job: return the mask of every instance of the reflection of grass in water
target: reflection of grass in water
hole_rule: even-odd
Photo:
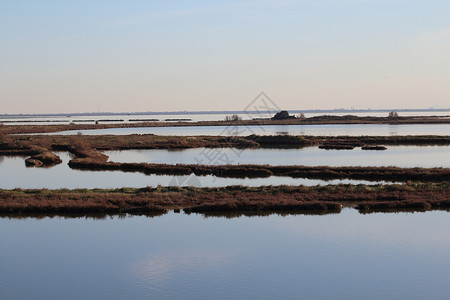
[[[338,214],[342,211],[338,210],[335,211],[331,210],[324,211],[316,210],[318,211],[313,210],[307,211],[296,211],[281,210],[277,211],[236,211],[230,212],[226,211],[208,212],[196,212],[196,214],[200,214],[207,218],[210,217],[225,218],[229,219],[233,218],[246,217],[258,217],[274,215],[275,214],[283,217],[293,215],[304,215],[302,216],[311,215],[317,216],[319,215],[323,215]],[[191,212],[186,212],[186,214],[191,214]]]
[[[377,185],[373,186],[359,185],[334,185],[309,187],[303,186],[266,186],[260,187],[232,186],[220,188],[171,187],[143,188],[124,188],[112,190],[104,189],[46,190],[48,189],[28,190],[19,189],[11,190],[0,190],[0,213],[6,216],[17,215],[25,216],[39,214],[51,216],[55,215],[96,216],[136,214],[154,215],[163,214],[172,209],[178,211],[183,210],[187,213],[199,213],[210,215],[222,213],[263,215],[269,213],[287,214],[308,213],[338,213],[343,206],[354,207],[363,212],[391,209],[422,211],[434,209],[450,209],[450,191],[448,183],[436,184]]]
[[[72,219],[82,219],[105,220],[114,217],[121,219],[129,218],[135,216],[145,216],[151,218],[160,216],[166,213],[151,213],[129,214],[123,213],[113,214],[97,213],[99,214],[91,213],[62,213],[58,214],[34,213],[25,213],[27,214],[19,213],[0,213],[0,218],[15,219],[30,219],[28,218],[37,219],[53,218]]]
[[[257,165],[214,165],[180,164],[175,165],[167,164],[127,163],[120,163],[101,161],[89,158],[78,158],[70,161],[69,166],[74,169],[87,170],[111,170],[127,172],[140,172],[146,174],[169,175],[187,175],[194,174],[198,176],[213,175],[218,177],[241,178],[263,178],[273,176],[282,176],[296,178],[321,179],[325,180],[340,179],[347,179],[377,181],[405,182],[411,180],[420,181],[435,182],[450,181],[450,172],[448,168],[411,168],[389,167],[340,167],[318,166],[297,166],[293,165],[285,166]]]

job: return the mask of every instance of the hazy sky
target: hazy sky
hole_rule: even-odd
[[[46,0],[0,0],[0,113],[32,113],[59,112],[217,110],[242,110],[263,90],[283,109],[369,108],[407,108],[450,107],[450,0],[318,0],[278,1],[273,0],[249,1],[204,1]]]

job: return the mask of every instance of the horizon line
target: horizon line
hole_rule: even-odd
[[[309,109],[305,110],[295,109],[265,110],[212,110],[190,111],[186,110],[178,111],[158,111],[136,112],[79,112],[63,113],[65,112],[57,113],[12,113],[0,114],[1,117],[28,116],[78,116],[89,115],[93,116],[98,115],[156,115],[163,114],[168,115],[173,114],[177,115],[188,114],[231,114],[235,113],[242,114],[246,113],[250,114],[261,113],[272,113],[284,110],[293,113],[306,113],[329,112],[388,112],[392,111],[401,112],[422,112],[431,111],[429,112],[438,111],[450,111],[450,108],[414,108],[416,109],[401,108],[363,109],[355,109],[336,108],[332,109]]]

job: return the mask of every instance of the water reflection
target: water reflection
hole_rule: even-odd
[[[361,215],[354,210],[344,209],[340,215],[310,216],[276,216],[228,219],[222,218],[204,218],[198,215],[170,214],[155,218],[144,217],[93,219],[66,219],[16,220],[0,219],[2,270],[1,297],[7,299],[40,297],[58,299],[102,298],[211,299],[225,298],[232,299],[296,299],[300,297],[310,299],[446,299],[449,293],[448,282],[450,275],[450,236],[446,230],[450,225],[448,213],[438,212]]]
[[[324,150],[317,147],[308,147],[297,149],[244,149],[226,148],[214,149],[218,152],[216,156],[223,159],[208,159],[212,154],[210,148],[198,148],[174,151],[160,150],[137,150],[115,151],[106,151],[110,161],[131,163],[140,162],[174,164],[196,164],[200,163],[205,164],[218,165],[227,163],[232,164],[255,164],[288,165],[327,166],[387,166],[410,167],[450,167],[450,146],[388,146],[386,151],[369,151],[358,148],[351,150]]]
[[[166,212],[158,213],[141,213],[137,214],[121,213],[116,214],[98,213],[28,213],[0,213],[0,218],[9,219],[9,220],[18,219],[36,219],[38,220],[50,218],[51,219],[68,220],[72,219],[87,220],[91,219],[94,220],[119,219],[123,219],[140,216],[144,216],[150,218],[158,217],[166,214]]]
[[[398,136],[399,134],[398,128],[397,125],[388,125],[389,135],[392,136]]]
[[[376,184],[381,182],[373,182],[354,180],[335,180],[329,181],[273,176],[265,178],[223,178],[212,176],[200,176],[190,175],[186,177],[182,176],[156,175],[147,175],[140,173],[113,171],[82,171],[69,168],[67,164],[71,156],[64,152],[57,152],[57,155],[61,157],[63,163],[51,168],[25,168],[24,157],[5,157],[3,163],[0,167],[0,188],[8,189],[21,188],[34,188],[38,189],[45,188],[51,189],[68,188],[109,188],[159,186],[185,186],[190,185],[200,187],[222,187],[232,185],[258,186],[269,185],[306,185],[350,183],[355,184]],[[166,151],[166,153],[175,153],[171,152]]]
[[[220,121],[230,116],[230,113],[213,113],[209,114],[138,114],[134,115],[128,114],[106,115],[98,115],[56,116],[36,116],[8,117],[4,116],[0,118],[0,123],[7,125],[40,125],[63,124],[75,123],[88,124],[93,124],[97,121],[103,124],[114,123],[124,123],[144,121],[160,121],[168,119],[181,119],[195,121]],[[304,116],[309,117],[328,115],[341,116],[350,114],[356,116],[371,116],[386,117],[389,112],[359,111],[348,111],[344,112],[332,111],[323,111],[321,112],[306,112]],[[429,116],[431,115],[443,117],[449,117],[449,111],[419,111],[415,112],[398,110],[399,116]],[[275,113],[268,114],[267,112],[247,112],[245,113],[236,113],[242,120],[249,120],[255,118],[271,118]],[[295,115],[301,111],[290,111],[290,115]]]
[[[202,126],[188,127],[184,126],[164,127],[115,128],[109,129],[88,130],[66,131],[47,134],[54,135],[75,135],[79,132],[85,135],[103,135],[107,134],[118,135],[143,134],[190,136],[208,135],[221,136],[245,136],[253,134],[262,135],[276,135],[279,133],[293,135],[332,136],[338,136],[342,135],[353,136],[379,136],[402,135],[450,135],[450,124],[420,124],[400,125],[378,124],[334,124],[332,125],[276,125],[254,126]]]
[[[187,186],[198,187],[202,187],[202,185],[201,181],[198,176],[197,177],[194,173],[189,175],[183,175],[173,176],[173,177],[169,183],[169,186]]]
[[[188,270],[195,268],[195,273],[208,273],[215,269],[222,268],[231,263],[236,253],[227,252],[220,248],[212,249],[197,248],[199,249],[188,249],[176,250],[154,253],[150,253],[145,257],[137,261],[131,266],[132,272],[141,280],[157,287],[162,288],[173,278],[173,274],[183,272],[190,273]]]
[[[259,186],[268,185],[307,185],[348,183],[357,184],[375,184],[384,182],[374,182],[350,180],[335,180],[329,181],[273,176],[266,178],[221,178],[213,176],[196,176],[192,174],[187,176],[152,175],[115,171],[83,171],[70,169],[67,164],[71,157],[65,152],[57,152],[64,163],[47,169],[41,168],[25,168],[24,157],[0,157],[1,161],[0,170],[0,188],[48,188],[52,189],[63,188],[117,188],[122,187],[173,186],[218,187],[233,185]],[[227,155],[228,161],[237,164],[305,165],[354,166],[386,166],[411,167],[450,167],[450,146],[389,146],[387,151],[365,151],[358,149],[349,151],[329,150],[324,150],[313,147],[298,149],[247,149],[243,151],[231,148],[220,148],[222,155]],[[193,164],[197,163],[203,148],[176,151],[158,150],[140,150],[112,151],[106,152],[111,161],[124,162],[175,163]],[[212,161],[208,164],[222,164],[217,161]],[[204,159],[202,163],[209,163]]]
[[[234,212],[210,212],[194,213],[202,216],[206,218],[224,218],[229,219],[245,217],[259,217],[275,215],[283,217],[292,216],[320,216],[334,214],[340,214],[342,210],[336,211],[310,211],[304,210],[306,211],[295,211],[291,212],[287,211],[246,211],[238,212],[240,211]],[[401,211],[399,210],[395,212],[405,212],[405,210]]]

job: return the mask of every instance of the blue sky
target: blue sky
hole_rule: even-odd
[[[260,91],[265,91],[281,108],[292,109],[365,108],[407,108],[450,107],[450,1],[388,0],[210,1],[43,1],[14,1],[0,0],[0,113],[24,113],[114,111],[235,110],[244,109]]]

